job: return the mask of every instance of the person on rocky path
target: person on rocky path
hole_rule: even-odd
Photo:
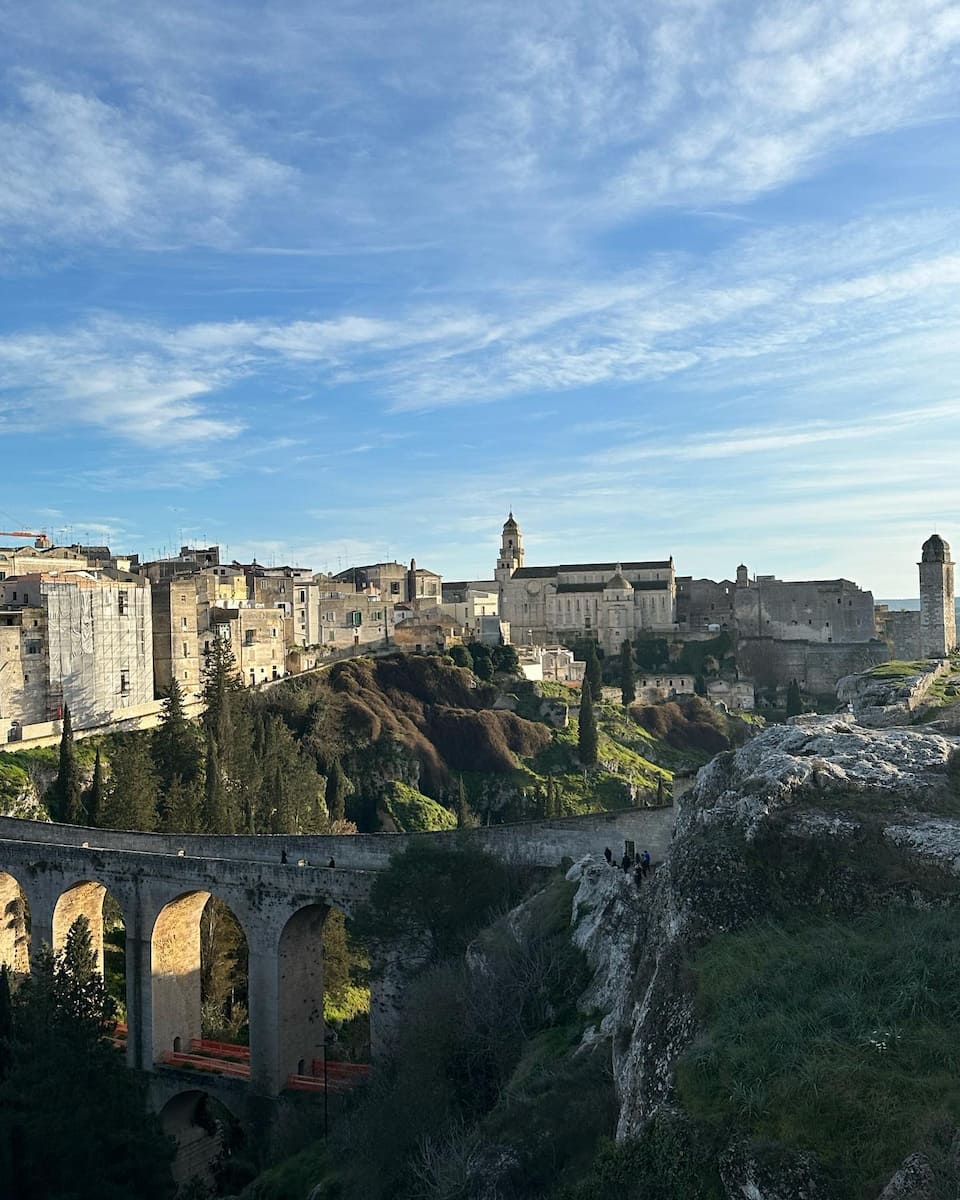
[[[644,877],[645,873],[642,866],[642,863],[638,861],[634,869],[634,882],[638,888],[642,885],[642,881]]]
[[[651,864],[651,857],[648,850],[643,850],[641,857],[641,863],[644,876],[648,874]]]
[[[286,849],[282,847],[280,860],[281,864],[286,864],[288,860],[287,855]]]
[[[612,860],[613,858],[611,849],[607,846],[604,851],[604,857],[608,865],[612,865]]]
[[[625,873],[629,872],[632,862],[630,855],[625,851],[621,861],[621,868]]]

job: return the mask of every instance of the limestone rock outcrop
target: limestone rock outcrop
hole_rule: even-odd
[[[924,905],[924,883],[936,877],[938,896],[945,886],[960,892],[960,822],[955,764],[957,739],[915,728],[867,729],[846,715],[802,718],[770,728],[738,750],[721,754],[700,771],[694,786],[678,803],[676,839],[651,878],[637,887],[631,876],[588,857],[574,865],[567,877],[578,884],[573,906],[573,935],[595,972],[584,1005],[607,1014],[591,1036],[609,1036],[620,1109],[617,1138],[635,1138],[660,1110],[675,1103],[674,1078],[678,1061],[700,1032],[687,964],[690,953],[715,934],[738,929],[757,916],[778,917],[826,901],[831,911],[861,912],[881,904]],[[780,1162],[764,1162],[745,1144],[730,1146],[719,1166],[729,1200],[825,1200],[833,1194],[811,1160],[786,1154]],[[901,1187],[883,1198],[914,1196]],[[881,869],[895,859],[897,870]]]

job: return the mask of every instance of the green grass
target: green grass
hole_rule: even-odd
[[[428,832],[456,828],[457,818],[452,812],[432,799],[406,784],[397,781],[386,784],[382,796],[382,806],[397,825],[398,832]]]
[[[931,670],[931,660],[893,660],[876,666],[867,673],[870,677],[880,679],[903,679],[927,673]]]
[[[906,1154],[928,1148],[935,1154],[943,1121],[960,1121],[960,924],[952,910],[889,910],[850,920],[812,920],[792,925],[759,924],[740,933],[718,936],[691,962],[706,1037],[686,1055],[678,1075],[679,1094],[687,1111],[700,1121],[810,1151],[838,1171],[849,1197],[873,1197]]]

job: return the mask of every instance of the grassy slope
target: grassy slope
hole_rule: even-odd
[[[714,939],[692,963],[707,1036],[688,1056],[679,1074],[679,1093],[689,1113],[715,1127],[734,1127],[760,1140],[772,1140],[811,1151],[837,1171],[843,1195],[873,1197],[906,1154],[923,1149],[937,1162],[944,1122],[960,1123],[960,998],[956,986],[960,964],[960,926],[949,910],[887,910],[854,919],[811,919],[791,925],[763,924]]]

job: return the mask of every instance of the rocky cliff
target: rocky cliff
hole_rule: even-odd
[[[959,1193],[960,1143],[954,1128],[960,1113],[951,1083],[931,1084],[928,1104],[939,1120],[936,1136],[913,1146],[902,1129],[887,1148],[872,1146],[858,1178],[857,1157],[806,1135],[800,1118],[794,1135],[776,1108],[774,1083],[761,1077],[752,1099],[731,1070],[715,1088],[710,1080],[722,1076],[724,1051],[702,1001],[710,963],[752,930],[774,928],[790,963],[790,939],[809,947],[812,931],[855,931],[916,913],[947,912],[960,902],[960,796],[956,776],[956,739],[912,728],[867,729],[848,716],[796,718],[711,761],[678,805],[676,838],[664,862],[638,887],[632,878],[588,857],[575,865],[574,938],[595,971],[584,1005],[606,1014],[590,1036],[610,1038],[619,1105],[618,1141],[638,1140],[663,1113],[710,1127],[702,1194],[737,1200],[805,1200],[840,1197],[928,1200]],[[831,1012],[839,996],[850,1011],[822,1018],[828,1032],[790,1008],[790,997],[754,1016],[759,1039],[780,1017],[800,1071],[809,1069],[801,1034],[819,1045],[829,1033],[833,1057],[848,1055],[851,1079],[868,1078],[880,1097],[892,1045],[911,1040],[919,1023],[934,1024],[938,1013],[960,1009],[960,987],[938,986],[918,950],[917,997],[887,1031],[850,1036],[857,1003],[869,1008],[871,986],[862,935],[837,967],[838,979],[811,990],[810,1012]],[[821,1104],[823,1120],[843,1121],[843,1113],[827,1116],[838,1089]],[[906,1115],[926,1130],[919,1099]],[[915,931],[902,935],[922,949],[926,944]],[[864,978],[850,985],[850,961]],[[783,1141],[757,1135],[774,1128]],[[833,948],[820,956],[828,967]],[[932,939],[939,954],[945,938]]]

